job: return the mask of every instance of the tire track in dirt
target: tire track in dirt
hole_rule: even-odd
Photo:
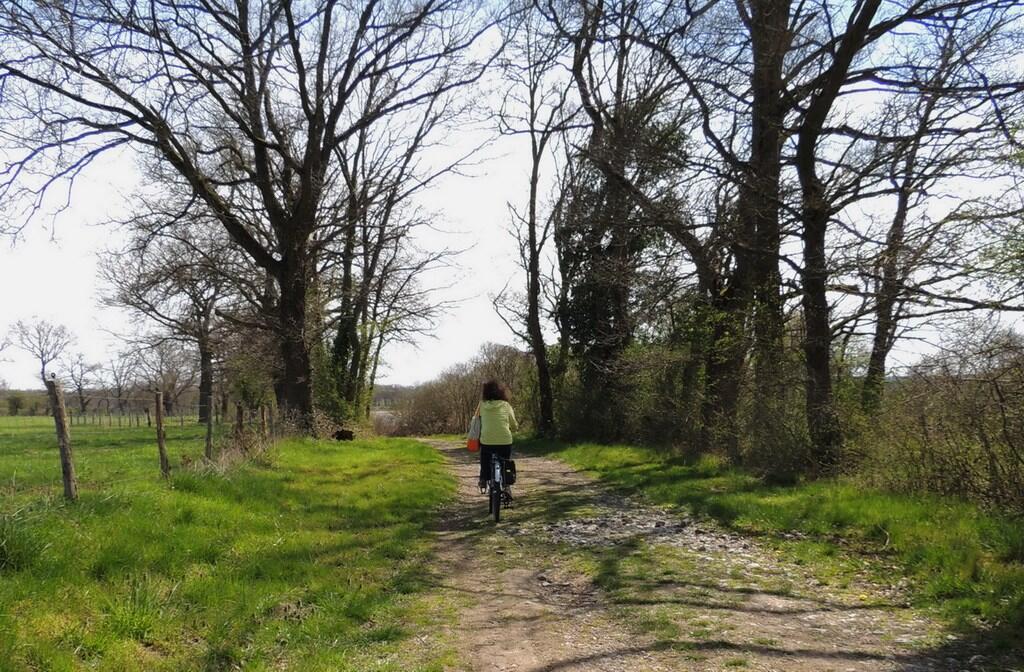
[[[444,454],[458,479],[458,497],[437,531],[439,590],[466,605],[460,612],[458,622],[450,625],[463,669],[478,672],[504,671],[527,672],[563,672],[645,670],[657,671],[678,669],[665,651],[658,651],[655,641],[626,632],[609,613],[587,580],[566,575],[549,558],[518,555],[508,547],[507,527],[521,521],[530,501],[554,489],[591,487],[589,480],[557,462],[540,458],[515,456],[520,473],[514,489],[519,497],[498,526],[488,517],[486,498],[477,491],[478,457],[452,441],[424,440]]]

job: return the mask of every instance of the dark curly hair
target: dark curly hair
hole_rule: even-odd
[[[508,401],[509,397],[507,389],[503,384],[496,380],[492,379],[483,383],[482,388],[482,399],[485,401],[499,400]]]

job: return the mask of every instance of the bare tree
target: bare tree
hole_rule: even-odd
[[[717,411],[706,415],[705,427],[716,427],[723,439],[710,442],[737,458],[735,416],[748,332],[753,335],[753,445],[758,464],[803,468],[809,465],[778,459],[796,443],[788,430],[775,432],[788,385],[784,373],[786,301],[799,297],[802,310],[806,430],[812,447],[810,465],[826,473],[835,468],[843,439],[832,390],[832,309],[828,294],[835,288],[829,256],[830,224],[855,203],[895,191],[876,178],[887,160],[861,145],[871,134],[885,143],[902,142],[908,133],[864,127],[872,115],[861,113],[887,96],[909,98],[928,91],[962,101],[958,131],[948,118],[935,133],[948,161],[956,155],[953,143],[940,140],[948,130],[957,138],[980,113],[1009,140],[1021,81],[999,64],[1009,57],[1021,16],[1002,0],[920,0],[903,5],[866,0],[837,13],[825,3],[795,4],[773,0],[642,3],[590,0],[578,3],[538,2],[534,4],[573,51],[571,71],[593,129],[585,156],[681,244],[692,261],[699,282],[712,290],[715,327],[705,373],[705,397]],[[672,75],[661,98],[650,97],[659,122],[688,109],[696,120],[683,135],[702,143],[685,145],[675,158],[695,173],[692,181],[671,186],[678,198],[665,198],[663,182],[643,187],[623,171],[606,141],[622,122],[622,101],[637,102],[641,95],[614,95],[631,73],[626,57],[632,43],[649,50]],[[919,45],[952,24],[959,25],[956,60],[965,64],[960,76],[930,83]],[[702,241],[696,225],[699,197],[680,186],[723,182],[734,195],[705,210],[731,214]],[[782,248],[787,234],[799,239],[800,254]],[[966,25],[976,26],[978,41],[967,37]],[[632,53],[629,60],[644,63],[644,56]],[[780,261],[794,277],[784,279]],[[921,297],[936,293],[922,287]],[[718,235],[720,245],[706,247]]]
[[[130,224],[134,232],[132,240],[124,250],[109,253],[102,259],[101,272],[112,291],[105,298],[106,304],[128,307],[144,319],[154,322],[175,336],[195,344],[199,357],[200,385],[199,422],[206,422],[214,383],[213,361],[217,338],[216,308],[229,289],[230,281],[224,274],[224,266],[231,254],[226,240],[192,221],[171,224],[148,221],[150,215],[136,217]]]
[[[186,345],[173,339],[154,336],[149,346],[139,350],[138,354],[141,378],[150,390],[163,392],[164,411],[168,414],[173,414],[180,399],[185,392],[194,387],[198,377],[195,362],[196,358]]]
[[[789,3],[777,0],[756,0],[728,3],[713,1],[699,4],[670,2],[648,7],[631,2],[582,3],[578,29],[559,26],[575,44],[574,77],[586,96],[598,86],[593,77],[594,57],[618,42],[642,45],[675,74],[672,109],[689,109],[694,118],[686,137],[702,137],[704,147],[685,146],[676,159],[704,176],[688,198],[696,201],[696,214],[665,207],[632,184],[627,191],[684,247],[692,260],[713,325],[708,343],[703,444],[725,451],[734,461],[740,458],[737,417],[741,378],[748,348],[748,331],[753,335],[755,455],[765,454],[764,464],[771,464],[780,451],[779,405],[789,387],[781,374],[783,315],[779,268],[782,197],[782,149],[786,140],[783,65],[797,30],[789,21]],[[584,108],[592,118],[606,114],[595,95]],[[702,240],[696,220],[713,223]],[[707,196],[732,192],[726,199]],[[610,173],[612,166],[604,161],[601,169]]]
[[[359,415],[366,406],[368,388],[372,388],[370,357],[375,341],[366,331],[380,332],[385,325],[371,322],[370,312],[373,304],[381,299],[374,294],[392,284],[388,272],[397,272],[393,256],[398,253],[408,262],[415,256],[410,241],[417,228],[432,224],[414,205],[414,198],[440,178],[456,171],[476,150],[472,147],[464,154],[444,157],[440,162],[430,162],[425,155],[432,148],[436,157],[444,137],[473,105],[446,97],[373,127],[362,129],[335,151],[340,171],[335,210],[339,224],[315,242],[321,262],[319,294],[325,298],[324,315],[325,328],[332,327],[331,360],[338,420]],[[449,255],[443,250],[419,255],[425,262],[419,273]],[[388,86],[383,75],[378,86]],[[365,104],[377,104],[371,98]]]
[[[79,413],[85,414],[91,401],[88,395],[88,388],[94,385],[98,380],[96,374],[101,368],[99,364],[88,362],[83,353],[79,352],[63,362],[62,368],[73,389],[78,401]]]
[[[63,325],[55,324],[43,319],[34,319],[28,322],[19,320],[13,325],[10,336],[15,346],[26,352],[36,359],[39,363],[40,378],[44,386],[47,380],[47,368],[52,362],[56,361],[75,340],[70,331]]]
[[[130,393],[138,382],[139,370],[139,360],[136,352],[127,351],[118,353],[109,361],[104,369],[104,375],[107,386],[114,397],[120,413],[124,413],[128,408]]]
[[[941,29],[951,21],[984,22],[1016,14],[1009,3],[994,1],[950,2],[917,2],[901,8],[883,7],[881,0],[865,0],[848,17],[812,17],[830,37],[826,47],[809,49],[806,71],[788,89],[798,113],[794,124],[796,144],[793,160],[800,188],[800,204],[796,207],[802,245],[800,275],[805,335],[803,346],[806,375],[807,421],[815,462],[822,471],[834,471],[839,460],[843,436],[833,394],[831,365],[833,340],[829,297],[830,273],[827,244],[829,224],[834,220],[838,195],[829,177],[835,174],[835,158],[827,149],[835,138],[858,133],[847,112],[837,105],[843,96],[856,91],[863,82],[878,82],[882,90],[907,94],[929,88],[928,79],[916,76],[919,66],[917,53],[886,50],[889,59],[879,64],[868,56],[879,42],[898,33],[902,25],[912,24]],[[1002,98],[1020,93],[1023,83],[1011,73],[1001,72],[979,58],[967,57],[969,77],[948,83],[946,87],[974,95],[978,106],[991,108],[997,119],[1001,117]],[[1006,28],[1018,21],[1004,22]]]
[[[368,417],[383,348],[391,343],[412,343],[426,335],[432,330],[440,315],[451,306],[450,302],[436,300],[436,288],[424,284],[423,277],[428,270],[445,265],[450,254],[448,250],[425,254],[408,254],[404,247],[397,244],[383,256],[382,267],[373,288],[361,331],[360,373],[364,376],[365,396],[364,415]]]
[[[540,210],[542,164],[552,156],[552,146],[571,124],[577,110],[570,100],[571,83],[556,67],[566,48],[560,41],[545,33],[543,19],[539,14],[528,9],[514,18],[508,29],[510,35],[508,57],[502,61],[505,77],[512,85],[504,99],[499,116],[499,131],[506,135],[527,137],[530,149],[530,164],[525,212],[510,204],[514,232],[518,243],[520,264],[526,275],[525,312],[515,317],[526,329],[513,327],[513,331],[529,345],[535,362],[538,383],[539,413],[536,430],[541,436],[551,436],[555,433],[554,399],[551,370],[542,324],[542,261],[552,233],[553,218],[543,216]],[[500,313],[510,311],[502,296],[495,301]]]
[[[743,293],[754,303],[745,312],[753,315],[756,397],[767,397],[761,383],[778,376],[777,358],[782,349],[782,308],[778,262],[783,259],[798,275],[803,316],[807,428],[813,449],[813,461],[826,472],[835,466],[842,439],[831,386],[830,273],[827,243],[830,221],[850,203],[870,196],[861,178],[877,167],[878,156],[857,152],[856,139],[864,137],[866,115],[855,115],[856,104],[847,101],[859,96],[906,95],[921,91],[928,81],[920,77],[919,51],[910,46],[918,32],[901,30],[911,24],[930,30],[961,18],[985,25],[1001,16],[1020,21],[1008,3],[997,0],[922,0],[902,5],[865,0],[838,14],[821,3],[794,5],[776,0],[750,0],[739,3],[667,3],[631,27],[632,38],[666,60],[701,113],[703,138],[730,170],[740,190],[738,244],[750,274]],[[1007,97],[1020,89],[1018,81],[969,48],[962,53],[971,75],[945,87],[974,94],[976,105],[991,107],[999,118]],[[792,217],[802,245],[799,259],[781,253],[780,244],[785,233],[780,216]],[[785,180],[787,164],[792,166],[799,200],[794,204]],[[597,41],[599,33],[578,32],[579,46]],[[586,3],[585,16],[597,17],[606,5]],[[741,26],[742,31],[722,31],[722,25]],[[734,88],[745,80],[749,88]],[[844,169],[860,162],[853,172]]]
[[[4,350],[8,348],[11,343],[6,335],[0,342],[0,354],[2,354]],[[0,391],[7,391],[8,387],[8,384],[4,378],[0,378]],[[0,359],[0,361],[5,361],[4,359]]]
[[[1013,15],[966,16],[956,11],[945,21],[931,26],[914,43],[917,91],[892,95],[880,109],[874,127],[866,124],[859,136],[877,159],[842,168],[844,172],[856,174],[870,198],[886,191],[887,207],[878,228],[854,221],[845,227],[847,241],[832,243],[841,253],[851,250],[854,279],[863,286],[864,308],[840,315],[834,331],[856,336],[862,316],[869,319],[870,354],[862,385],[861,402],[864,412],[877,413],[881,401],[887,357],[906,326],[934,316],[975,310],[1016,309],[1020,302],[995,290],[993,260],[988,250],[993,238],[987,223],[1011,216],[1020,207],[1012,192],[999,187],[968,194],[963,184],[998,185],[1016,172],[1002,160],[1007,144],[1000,120],[1020,118],[1022,99],[1001,95],[998,109],[985,103],[986,88],[970,89],[963,84],[975,79],[976,64],[1009,55],[1004,32]],[[945,208],[937,206],[956,193],[955,204]],[[841,266],[833,272],[839,277],[845,272]]]
[[[313,406],[307,303],[316,265],[315,240],[322,235],[325,189],[337,167],[336,150],[362,130],[419,106],[427,105],[478,79],[487,65],[470,53],[490,23],[475,3],[456,0],[424,3],[370,0],[353,5],[330,0],[318,4],[289,0],[253,7],[247,1],[234,6],[110,0],[72,5],[28,0],[10,0],[0,10],[0,75],[6,92],[1,121],[7,140],[24,148],[3,170],[0,197],[6,204],[21,198],[31,216],[52,186],[72,182],[98,155],[129,144],[155,157],[161,170],[185,184],[236,243],[277,284],[282,369],[278,401],[306,425]],[[50,176],[40,184],[27,179],[41,165]]]

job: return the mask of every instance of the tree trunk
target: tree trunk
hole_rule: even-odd
[[[214,375],[212,350],[208,339],[203,338],[198,341],[200,361],[199,401],[198,410],[198,422],[202,424],[206,423],[212,412],[213,386],[213,379]]]
[[[803,239],[804,243],[803,304],[805,324],[804,350],[806,377],[806,416],[812,447],[812,454],[817,470],[822,473],[831,473],[837,468],[842,441],[842,435],[838,414],[834,405],[831,375],[831,336],[830,313],[827,297],[827,262],[825,244],[828,216],[820,191],[820,183],[817,190],[805,195]]]
[[[279,306],[281,337],[280,343],[283,369],[282,377],[275,389],[278,405],[290,420],[294,422],[301,431],[307,431],[312,427],[313,395],[311,359],[306,335],[307,321],[307,293],[309,281],[302,255],[295,255],[298,259],[290,257],[283,265],[281,279],[281,296]]]
[[[876,323],[868,365],[862,385],[861,396],[861,407],[866,414],[874,415],[880,407],[885,377],[887,357],[893,343],[896,327],[896,320],[894,314],[896,299],[899,289],[899,284],[895,278],[885,275],[884,271],[874,312]]]
[[[63,392],[60,383],[55,380],[45,382],[53,413],[60,457],[65,498],[69,501],[74,501],[78,499],[77,481],[70,438],[65,411]]]
[[[733,464],[741,461],[737,412],[743,367],[746,351],[741,311],[717,312],[707,353],[705,369],[705,391],[701,414],[702,418],[701,443],[705,450],[725,455]]]
[[[555,433],[553,392],[551,372],[543,339],[538,323],[536,329],[531,325],[529,330],[532,343],[532,348],[537,369],[540,410],[540,416],[538,420],[537,432],[540,437],[552,437]]]
[[[236,413],[234,429],[234,435],[236,439],[240,439],[243,437],[245,426],[245,415],[244,408],[241,402],[236,402]]]
[[[160,391],[155,394],[156,424],[159,462],[162,477],[166,479],[170,474],[170,468],[169,459],[166,450],[166,442],[162,409],[166,405],[167,401],[165,397]]]
[[[744,364],[748,350],[747,318],[749,314],[752,294],[752,256],[749,252],[750,229],[741,227],[730,244],[735,262],[728,280],[711,277],[710,267],[705,270],[701,284],[701,292],[707,302],[710,337],[706,345],[704,396],[701,411],[701,445],[703,449],[724,455],[733,463],[739,463],[742,458],[739,442],[738,411]]]
[[[46,373],[46,368],[45,363],[41,363],[40,374],[44,389],[48,389],[49,383]],[[53,415],[54,411],[53,404],[49,394],[46,399],[46,410],[48,415]]]
[[[332,373],[335,385],[335,399],[343,405],[335,411],[342,415],[335,420],[346,420],[351,414],[350,398],[352,394],[353,365],[358,355],[357,314],[355,294],[354,267],[357,229],[359,222],[359,205],[355,195],[356,185],[349,180],[350,192],[346,208],[346,228],[344,246],[342,252],[342,281],[340,291],[341,302],[337,329],[332,352]]]
[[[541,291],[540,270],[540,242],[538,238],[538,211],[537,207],[540,163],[544,146],[543,142],[538,142],[535,133],[531,133],[532,149],[532,165],[530,182],[528,226],[527,289],[527,330],[537,371],[540,412],[536,430],[538,435],[544,437],[554,437],[555,429],[553,394],[550,367],[540,319],[540,295]]]
[[[204,449],[204,455],[209,462],[213,459],[213,433],[214,417],[213,409],[214,403],[213,398],[212,385],[208,395],[209,396],[205,397],[207,406],[207,413],[204,420],[206,429]]]
[[[346,403],[348,417],[355,417],[364,386],[364,372],[362,366],[364,360],[363,355],[364,348],[358,332],[358,315],[351,320],[349,337],[350,345],[350,357],[343,397]]]
[[[828,272],[826,250],[826,234],[830,216],[825,187],[816,171],[816,151],[825,123],[855,57],[862,47],[872,21],[881,4],[881,0],[865,0],[850,19],[848,28],[834,52],[832,66],[823,74],[820,92],[811,98],[799,129],[795,161],[802,194],[801,213],[804,265],[802,276],[805,329],[804,348],[806,379],[806,415],[814,465],[820,474],[834,472],[838,465],[843,438],[838,414],[834,405],[831,376],[831,336],[830,313],[827,297]]]
[[[369,370],[369,374],[367,386],[367,393],[365,401],[364,419],[368,419],[371,414],[371,408],[380,358],[380,353],[384,344],[384,334],[378,334],[375,339],[374,350],[368,366]]]
[[[740,196],[743,230],[754,239],[750,257],[752,278],[754,353],[753,425],[759,429],[753,433],[753,460],[759,464],[776,464],[777,453],[786,449],[781,443],[785,434],[777,426],[782,417],[778,406],[784,402],[782,361],[784,325],[779,264],[781,237],[779,217],[781,156],[784,134],[785,106],[782,99],[784,57],[788,50],[787,32],[789,16],[789,0],[756,0],[751,3],[753,66],[752,79],[751,146],[748,174]]]
[[[864,413],[875,414],[880,406],[884,383],[886,360],[894,342],[897,325],[895,307],[901,290],[900,259],[904,246],[911,195],[915,189],[917,157],[921,141],[928,128],[928,122],[935,105],[935,97],[927,101],[915,139],[910,147],[903,165],[903,176],[891,227],[888,233],[879,270],[878,290],[874,312],[876,321],[868,367],[862,386],[861,405]]]

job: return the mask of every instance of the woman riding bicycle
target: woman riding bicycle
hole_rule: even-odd
[[[480,416],[481,422],[480,447],[480,471],[479,488],[484,491],[491,468],[492,454],[507,459],[511,458],[512,432],[519,427],[512,407],[508,400],[507,387],[495,380],[489,380],[482,385],[482,400],[474,414]]]

